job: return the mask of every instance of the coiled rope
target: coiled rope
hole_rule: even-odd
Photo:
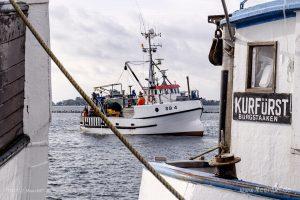
[[[66,69],[47,45],[39,34],[29,21],[15,0],[10,0],[10,2],[13,6],[23,21],[32,33],[43,48],[70,82],[76,89],[89,105],[93,108],[96,115],[102,119],[105,123],[120,140],[130,151],[156,178],[179,200],[184,200],[184,197],[180,194],[158,173],[140,153],[132,146],[129,142],[118,130],[108,119],[99,109],[95,104],[83,90]]]

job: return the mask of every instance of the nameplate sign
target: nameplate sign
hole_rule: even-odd
[[[236,120],[244,121],[263,122],[274,123],[287,124],[291,124],[291,117],[292,119],[291,108],[292,105],[291,100],[291,94],[287,94],[279,93],[281,94],[271,93],[234,93],[233,106],[233,119]]]

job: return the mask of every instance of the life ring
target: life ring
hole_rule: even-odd
[[[148,102],[153,103],[155,103],[155,96],[153,95],[149,95],[148,98]]]

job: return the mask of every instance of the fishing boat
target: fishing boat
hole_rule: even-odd
[[[167,134],[193,136],[202,136],[204,129],[200,119],[203,111],[203,106],[199,95],[199,91],[195,90],[190,91],[189,80],[187,76],[188,88],[189,92],[184,92],[180,91],[180,85],[171,82],[168,77],[165,70],[161,70],[162,59],[153,60],[153,55],[161,45],[157,44],[152,44],[152,39],[161,35],[156,33],[152,29],[142,34],[148,42],[148,47],[142,46],[142,51],[149,54],[149,60],[143,63],[149,63],[149,77],[145,80],[149,83],[147,87],[143,86],[132,67],[137,61],[126,62],[124,70],[128,70],[136,80],[140,88],[139,98],[130,86],[130,90],[129,95],[124,95],[124,91],[121,83],[117,83],[95,87],[95,91],[92,96],[92,98],[102,111],[117,128],[122,130],[122,134],[141,135],[155,135],[159,134],[163,135]],[[104,134],[113,134],[102,120],[98,117],[94,116],[90,110],[85,110],[86,114],[81,118],[81,130],[85,133]],[[159,73],[162,77],[157,77]],[[161,82],[157,81],[162,78]]]
[[[37,44],[35,39],[31,33],[26,27],[12,5],[6,1],[0,1],[0,200],[15,199],[25,199],[36,200],[45,199],[47,186],[48,172],[48,131],[51,117],[50,108],[51,103],[50,62],[49,57],[45,54],[43,49]],[[18,5],[34,24],[44,38],[48,45],[50,36],[49,29],[48,0],[21,1]]]
[[[152,166],[186,199],[220,199],[224,200],[239,199],[300,199],[300,126],[299,122],[300,118],[299,100],[300,92],[299,82],[300,70],[299,66],[300,58],[300,0],[277,0],[244,8],[244,0],[239,10],[229,15],[224,1],[222,1],[225,15],[208,16],[209,22],[216,25],[216,33],[209,56],[211,63],[215,65],[222,65],[219,145],[186,161],[175,161],[153,162]],[[139,196],[139,200],[156,199],[176,199],[148,170],[144,169],[142,177]],[[220,150],[215,157],[206,160],[203,155],[216,149]]]

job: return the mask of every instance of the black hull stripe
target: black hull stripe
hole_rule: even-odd
[[[153,133],[149,134],[145,133],[146,134],[130,134],[133,135],[150,135],[154,136],[159,135],[178,136],[201,136],[202,138],[204,131],[192,131],[190,132],[178,132],[162,133],[157,133],[151,134]],[[116,127],[119,129],[129,129],[131,130],[141,128],[145,128],[154,127],[158,125],[150,125],[152,126],[130,127]],[[84,126],[82,127],[89,128],[101,128],[100,126],[90,126],[88,127]],[[102,127],[102,128],[109,129],[106,125],[105,127]]]
[[[177,112],[166,114],[154,116],[147,117],[137,118],[133,118],[136,119],[146,119],[155,118],[167,116],[178,114],[189,112],[199,110],[203,110],[202,106],[201,108],[197,108],[183,111]]]
[[[116,126],[117,129],[135,129],[146,128],[155,127],[158,125],[156,124],[152,125],[144,126],[135,126],[137,127],[133,126],[131,127],[121,126]],[[82,127],[89,128],[107,128],[108,130],[108,127],[106,126],[84,126]]]

